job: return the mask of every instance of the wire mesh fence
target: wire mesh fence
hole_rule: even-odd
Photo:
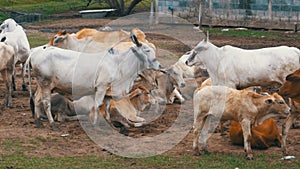
[[[212,26],[241,26],[269,28],[280,29],[293,29],[294,25],[300,23],[300,0],[158,0],[157,7],[159,12],[171,13],[172,12],[176,15],[190,20],[190,21],[195,23],[199,22],[199,16],[202,16],[203,20],[203,24],[206,24]],[[201,5],[203,5],[202,9],[202,13],[199,14],[199,10]],[[173,11],[170,11],[170,7],[172,7]]]

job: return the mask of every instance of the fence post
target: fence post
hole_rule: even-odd
[[[268,20],[269,26],[268,26],[270,30],[271,28],[272,23],[271,25],[272,19],[272,0],[268,0]]]
[[[213,18],[212,13],[212,0],[209,0],[209,26],[211,29],[212,25],[212,16]]]

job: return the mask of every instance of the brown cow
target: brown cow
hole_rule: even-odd
[[[206,144],[209,134],[213,132],[220,121],[233,120],[240,122],[242,125],[243,134],[244,138],[244,147],[246,154],[247,159],[253,159],[250,141],[251,135],[251,125],[259,125],[265,120],[271,117],[280,115],[284,113],[287,114],[290,112],[290,108],[286,104],[281,96],[276,93],[269,95],[261,95],[249,90],[238,90],[230,88],[223,86],[206,86],[199,91],[195,93],[193,98],[194,104],[194,136],[193,147],[197,156],[200,154],[198,146],[198,140],[201,135],[202,148],[204,152],[207,152],[207,148]]]
[[[284,155],[287,155],[286,141],[288,133],[289,130],[293,123],[297,118],[300,114],[300,69],[299,69],[294,72],[290,74],[286,77],[286,82],[280,87],[279,92],[280,95],[291,98],[290,105],[291,103],[291,114],[289,114],[284,123],[282,127],[282,150]]]
[[[282,138],[278,130],[276,123],[276,121],[271,118],[265,120],[262,124],[257,126],[253,126],[251,129],[251,135],[252,133],[251,140],[251,147],[261,149],[266,149],[273,145],[275,145],[279,147],[281,146],[281,140]],[[238,145],[242,145],[244,144],[243,133],[242,129],[241,124],[235,121],[232,121],[231,124],[229,131],[229,137],[232,143]]]

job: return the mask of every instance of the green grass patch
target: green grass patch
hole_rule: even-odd
[[[50,38],[49,38],[46,36],[42,36],[38,34],[30,33],[31,34],[27,34],[27,37],[30,44],[31,49],[32,48],[46,44],[49,42]]]
[[[291,36],[287,36],[285,35],[281,32],[274,31],[256,30],[251,29],[245,30],[240,30],[230,29],[227,31],[221,31],[224,29],[220,28],[212,28],[206,30],[209,31],[209,34],[213,34],[221,36],[234,37],[244,37],[263,38],[276,39],[280,40],[281,39],[293,39],[300,40],[300,35],[298,34]]]
[[[203,168],[208,169],[212,168],[235,169],[233,168],[248,169],[256,168],[263,169],[267,169],[271,168],[276,169],[284,168],[295,169],[300,167],[300,162],[298,158],[290,161],[286,161],[280,160],[280,156],[274,155],[255,154],[255,159],[251,161],[246,160],[243,155],[225,154],[217,154],[203,155],[198,157],[187,155],[177,156],[165,155],[161,155],[145,158],[125,158],[113,155],[101,156],[84,156],[62,157],[41,157],[21,155],[14,155],[5,155],[1,156],[0,168],[3,168],[7,166],[12,166],[18,168],[45,168],[43,169],[52,168],[87,168],[85,169],[94,168],[163,168]]]

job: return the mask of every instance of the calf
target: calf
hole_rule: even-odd
[[[273,145],[275,145],[279,147],[281,146],[281,140],[282,138],[278,130],[277,126],[276,121],[271,118],[265,120],[262,124],[257,126],[253,126],[251,129],[251,135],[252,133],[251,140],[251,147],[261,149],[266,149]],[[240,123],[236,122],[237,121],[232,121],[231,124],[229,131],[229,137],[232,143],[235,144],[239,145],[243,145],[243,132]]]
[[[193,147],[197,155],[201,154],[200,153],[198,147],[198,140],[200,136],[200,130],[201,132],[201,137],[202,147],[205,153],[207,150],[206,143],[208,138],[208,134],[213,132],[220,121],[233,120],[241,123],[243,132],[244,140],[244,147],[246,154],[247,159],[253,159],[253,156],[250,144],[251,136],[251,125],[257,125],[262,123],[266,119],[284,113],[288,114],[290,112],[290,108],[286,104],[281,96],[276,93],[267,96],[258,94],[252,91],[246,90],[238,90],[230,88],[223,86],[206,86],[199,91],[195,93],[193,98],[194,104],[194,136]]]
[[[300,114],[300,69],[299,69],[294,72],[290,74],[286,77],[286,82],[280,87],[279,92],[280,95],[291,98],[290,105],[291,103],[291,114],[289,114],[284,123],[282,127],[282,151],[284,155],[287,155],[286,141],[289,130],[293,123],[297,118]]]
[[[4,81],[6,85],[6,90],[7,88],[5,95],[5,104],[7,107],[11,107],[12,105],[12,93],[13,95],[12,86],[12,76],[14,68],[14,51],[13,47],[4,42],[0,42],[0,59],[1,57],[0,64],[0,72]]]

